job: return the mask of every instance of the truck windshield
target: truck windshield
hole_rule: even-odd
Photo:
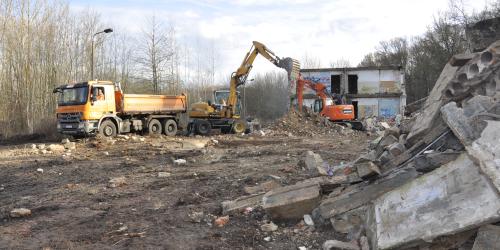
[[[88,96],[88,88],[86,85],[85,87],[65,88],[61,89],[61,91],[59,95],[59,100],[58,105],[62,106],[71,105],[79,105],[84,104],[87,102]]]

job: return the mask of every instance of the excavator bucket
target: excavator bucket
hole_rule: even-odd
[[[299,76],[300,70],[300,64],[298,60],[288,57],[287,57],[280,60],[277,66],[286,70],[288,75],[288,78],[289,82],[292,81],[297,80]]]

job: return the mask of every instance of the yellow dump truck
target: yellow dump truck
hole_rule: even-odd
[[[172,136],[176,134],[179,127],[184,128],[187,121],[187,95],[156,95],[134,94],[124,94],[119,83],[114,83],[107,81],[90,81],[80,83],[63,85],[54,89],[54,93],[59,93],[57,112],[57,128],[59,133],[80,136],[99,134],[107,137],[122,133],[135,132],[147,132],[151,134],[164,134]]]

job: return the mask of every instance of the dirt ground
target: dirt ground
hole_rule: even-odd
[[[0,249],[229,249],[296,249],[301,246],[317,250],[325,240],[333,238],[333,230],[326,228],[311,228],[298,221],[273,221],[280,227],[275,232],[263,232],[260,227],[269,218],[262,209],[256,209],[247,214],[230,215],[228,224],[222,227],[214,226],[214,220],[222,214],[221,201],[234,199],[245,194],[243,188],[274,179],[282,185],[289,185],[309,177],[299,163],[306,150],[312,150],[319,154],[332,165],[355,159],[366,147],[371,138],[363,133],[355,131],[348,134],[336,133],[314,137],[274,136],[251,136],[221,135],[209,137],[148,137],[129,139],[119,138],[114,141],[93,139],[77,141],[75,150],[41,154],[41,150],[32,148],[32,143],[0,146]],[[33,213],[28,217],[12,218],[9,211],[16,208],[28,208]],[[110,179],[124,176],[124,182],[110,185]],[[183,165],[173,164],[176,159],[184,159],[188,162]]]

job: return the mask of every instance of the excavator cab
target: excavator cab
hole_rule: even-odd
[[[323,109],[323,101],[320,99],[315,99],[314,102],[313,111],[316,113],[320,113]]]
[[[214,105],[216,108],[216,110],[220,111],[224,105],[227,105],[227,101],[230,94],[229,90],[217,90],[215,91],[214,92]],[[237,91],[238,101],[237,101],[234,115],[240,115],[241,113],[241,100],[239,91]]]

